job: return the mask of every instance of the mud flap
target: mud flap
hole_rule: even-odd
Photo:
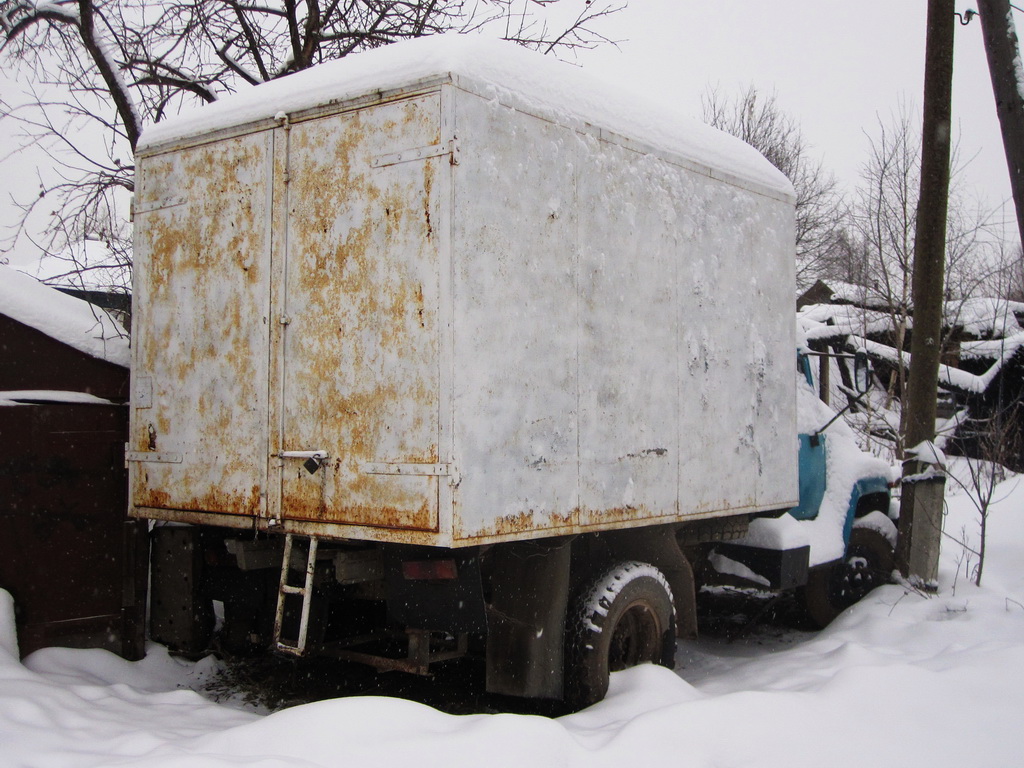
[[[564,622],[568,598],[571,548],[569,541],[549,542],[520,542],[496,546],[493,554],[492,598],[487,608],[488,629],[486,655],[486,687],[488,692],[524,697],[560,699],[563,693],[563,656]]]

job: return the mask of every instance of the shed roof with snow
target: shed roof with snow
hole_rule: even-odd
[[[122,399],[127,396],[129,344],[126,332],[103,310],[79,299],[67,295],[9,267],[0,266],[0,350],[5,361],[0,368],[0,391],[63,391],[89,394],[104,398]]]

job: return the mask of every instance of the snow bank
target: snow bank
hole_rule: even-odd
[[[0,312],[61,342],[88,355],[125,367],[129,365],[130,355],[128,339],[123,329],[102,309],[49,287],[27,275],[5,266],[0,266]]]
[[[285,114],[447,78],[523,110],[585,129],[603,129],[679,157],[701,167],[708,176],[731,176],[760,186],[781,199],[795,200],[792,186],[786,177],[749,145],[662,104],[652,102],[626,90],[606,84],[576,67],[510,43],[471,35],[438,35],[407,41],[356,54],[255,87],[158,123],[145,131],[137,148],[144,152],[187,137],[273,119]]]

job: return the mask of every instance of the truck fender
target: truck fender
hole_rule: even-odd
[[[672,592],[676,618],[676,637],[687,639],[697,638],[696,597],[696,582],[691,564],[679,546],[676,536],[676,526],[668,525],[637,528],[606,534],[611,551],[617,561],[635,560],[652,564],[666,577]]]

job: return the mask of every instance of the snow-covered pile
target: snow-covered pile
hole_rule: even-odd
[[[582,128],[600,128],[678,156],[716,176],[732,176],[760,185],[784,199],[793,199],[793,189],[787,178],[749,145],[677,111],[672,105],[652,102],[629,91],[609,85],[578,68],[507,42],[470,35],[448,34],[406,41],[350,56],[252,88],[166,120],[145,130],[138,147],[143,152],[185,137],[273,119],[298,111],[431,82],[445,76],[503,103]]]
[[[29,276],[6,266],[0,266],[0,313],[37,330],[71,347],[91,356],[126,367],[130,359],[129,343],[124,330],[102,309],[49,287]]]
[[[565,766],[618,768],[638,762],[679,766],[820,766],[862,768],[866,765],[933,768],[1019,765],[1019,718],[1024,709],[1024,483],[1015,478],[1001,485],[991,516],[984,588],[967,584],[964,551],[947,539],[943,549],[939,596],[930,599],[895,586],[882,588],[837,619],[827,631],[727,643],[713,641],[679,644],[679,674],[650,666],[613,674],[609,698],[585,711],[556,720],[516,715],[448,716],[417,703],[379,698],[352,698],[319,702],[263,716],[215,704],[188,689],[209,670],[209,660],[195,665],[171,659],[157,646],[144,661],[131,664],[102,651],[41,650],[19,665],[12,647],[12,606],[4,592],[0,598],[0,766],[126,766],[208,768],[248,765],[265,767],[415,765],[422,768]],[[969,529],[976,545],[977,521],[964,495],[950,495],[947,530]]]

